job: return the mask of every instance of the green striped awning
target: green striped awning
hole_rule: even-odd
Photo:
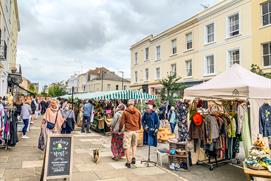
[[[133,90],[121,90],[119,91],[106,91],[102,92],[86,93],[74,94],[74,98],[83,99],[94,99],[111,100],[126,99],[126,100],[130,99],[141,100],[146,100],[153,99],[153,100],[157,98],[156,96],[145,93],[139,91]],[[62,96],[62,98],[67,98],[67,99],[71,97],[71,95],[64,95],[66,96]]]

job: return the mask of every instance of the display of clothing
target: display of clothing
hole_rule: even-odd
[[[178,121],[178,137],[179,141],[185,142],[189,139],[188,126],[187,120],[188,110],[188,105],[185,103],[181,101],[178,101],[176,105],[176,109]]]
[[[12,111],[6,110],[0,112],[0,129],[1,127],[0,136],[0,144],[5,145],[11,146],[15,146],[16,145],[18,141],[17,130],[17,119],[15,119],[15,117]]]
[[[261,135],[262,133],[264,138],[265,137],[271,136],[271,105],[270,105],[266,103],[264,103],[259,109],[259,131]]]
[[[152,146],[157,147],[157,142],[158,144],[157,137],[158,130],[160,126],[160,121],[158,115],[155,111],[151,110],[147,110],[143,115],[142,120],[142,125],[144,130],[143,139],[143,143],[144,145],[148,145]]]
[[[189,133],[191,140],[194,140],[194,145],[196,146],[200,143],[199,145],[204,148],[205,152],[208,157],[214,157],[224,159],[230,159],[235,158],[237,153],[239,153],[240,142],[240,134],[236,134],[238,126],[237,120],[235,117],[236,115],[232,113],[231,115],[222,113],[216,113],[214,114],[206,113],[202,115],[203,119],[202,124],[199,126],[196,125],[194,121],[191,121],[189,129]],[[195,112],[194,115],[199,113]],[[191,120],[193,117],[191,115]]]

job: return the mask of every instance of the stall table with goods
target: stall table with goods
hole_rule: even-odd
[[[267,178],[271,178],[271,164],[270,153],[270,149],[266,147],[264,142],[259,138],[257,138],[250,150],[249,155],[245,161],[244,167],[244,171],[246,175],[247,175],[249,180],[253,179],[255,177]]]

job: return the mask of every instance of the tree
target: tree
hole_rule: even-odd
[[[264,73],[262,69],[257,65],[256,64],[252,64],[251,67],[251,72],[255,73],[261,76],[263,76],[267,78],[271,79],[271,73]]]
[[[51,85],[48,89],[48,95],[52,97],[57,97],[62,96],[66,94],[65,89],[61,86],[62,85],[58,83],[56,84]]]
[[[164,101],[169,101],[170,104],[173,105],[176,99],[182,97],[182,94],[185,87],[186,87],[185,84],[180,82],[181,78],[182,77],[176,77],[176,74],[172,75],[169,75],[167,78],[160,81],[160,84],[163,86],[160,93],[161,99]]]
[[[34,85],[32,84],[30,84],[29,87],[29,91],[34,94],[36,93],[36,89]]]

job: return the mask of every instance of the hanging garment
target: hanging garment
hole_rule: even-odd
[[[245,115],[247,111],[247,106],[244,104],[240,104],[237,109],[238,115],[238,125],[237,134],[241,134],[242,129],[245,116]]]
[[[180,101],[178,101],[176,105],[176,109],[178,121],[178,135],[179,141],[185,142],[188,141],[189,137],[188,128],[187,118],[188,112],[188,105]]]
[[[143,143],[144,145],[148,145],[152,146],[157,147],[157,136],[158,130],[160,126],[160,121],[158,116],[156,112],[152,111],[150,112],[145,112],[143,115],[142,119],[142,123],[144,131],[143,138]]]
[[[244,147],[245,155],[246,159],[248,157],[250,148],[251,148],[252,144],[251,136],[250,131],[249,121],[248,114],[248,110],[247,110],[244,115],[244,119],[242,129],[242,138]]]
[[[236,137],[236,131],[237,129],[236,120],[233,116],[229,116],[230,125],[229,123],[227,133],[229,138],[233,138]]]
[[[189,136],[190,140],[198,139],[199,140],[204,140],[206,139],[205,134],[206,136],[205,127],[205,122],[202,123],[202,125],[198,126],[197,127],[193,121],[191,121],[189,129]]]
[[[212,143],[212,140],[220,138],[219,137],[220,129],[218,123],[216,119],[216,117],[209,115],[207,115],[205,119],[206,123],[205,129],[206,127],[206,133],[207,141],[208,143]]]
[[[16,146],[17,142],[18,142],[17,127],[17,116],[16,118],[15,114],[11,114],[13,115],[10,118],[10,139],[8,141],[8,145],[13,147]]]
[[[266,103],[262,105],[259,110],[259,131],[261,135],[262,133],[264,138],[265,137],[271,136],[271,106],[268,104]]]

